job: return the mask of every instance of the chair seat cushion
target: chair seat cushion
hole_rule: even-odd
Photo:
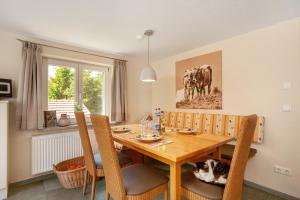
[[[123,152],[117,152],[118,159],[121,166],[124,165],[125,165],[132,162],[130,158],[122,153]],[[102,161],[99,153],[95,153],[94,155],[94,159],[96,164],[96,167],[99,169],[103,168],[102,163]]]
[[[142,194],[151,190],[168,182],[168,178],[164,176],[161,172],[149,166],[142,164],[136,164],[120,169],[122,170],[122,174],[124,178],[124,183],[127,195],[137,195]]]
[[[232,160],[234,150],[235,146],[235,145],[230,144],[226,144],[221,147],[221,157],[224,159],[228,160]],[[255,156],[257,152],[257,150],[253,148],[250,148],[249,156],[248,157],[249,159]]]
[[[192,172],[187,172],[182,174],[182,179],[181,186],[186,189],[203,197],[213,200],[221,200],[223,195],[224,188],[219,186],[203,182],[197,179]]]

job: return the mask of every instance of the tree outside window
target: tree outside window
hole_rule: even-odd
[[[49,65],[49,71],[48,69],[49,74],[48,83],[48,101],[68,102],[74,105],[75,103],[75,82],[76,84],[75,70],[74,68],[62,65],[58,66]],[[96,113],[103,113],[103,89],[104,73],[100,71],[85,69],[81,71],[80,77],[82,78],[81,92],[82,100],[82,107],[86,108],[88,111],[89,112],[85,114]]]

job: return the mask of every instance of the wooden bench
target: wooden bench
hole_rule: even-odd
[[[174,112],[164,111],[162,116],[160,118],[161,127],[182,128],[192,128],[197,130],[203,134],[207,134],[226,135],[238,138],[238,130],[243,116],[239,115],[215,114],[200,113],[186,112]],[[253,143],[261,144],[263,142],[264,124],[265,120],[263,116],[258,116],[258,120],[253,139]],[[235,145],[229,144],[225,144],[221,149],[221,158],[228,161],[232,159],[233,154]],[[258,150],[251,148],[249,156],[249,159],[255,156]]]
[[[225,160],[231,161],[232,159],[235,146],[236,145],[230,144],[226,144],[222,146],[221,151],[221,158]],[[248,158],[250,159],[254,157],[256,155],[257,151],[255,148],[250,148],[250,150]]]

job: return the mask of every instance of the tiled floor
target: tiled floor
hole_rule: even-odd
[[[46,180],[28,184],[24,185],[11,187],[9,191],[9,195],[8,200],[81,200],[90,198],[89,193],[83,197],[81,189],[69,189],[69,190],[62,188],[56,177],[53,177]],[[265,192],[246,186],[244,186],[243,200],[282,200],[284,199],[269,194]],[[97,182],[96,196],[95,200],[102,200],[106,198],[104,196],[105,192],[105,183],[104,178]],[[164,198],[161,196],[154,200],[161,200]],[[90,192],[90,188],[88,188],[88,193]]]

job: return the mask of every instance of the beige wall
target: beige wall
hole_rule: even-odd
[[[25,132],[21,134],[15,130],[15,124],[15,99],[17,91],[16,88],[18,76],[18,72],[20,68],[21,64],[21,43],[17,41],[14,35],[2,32],[0,32],[0,77],[4,78],[8,78],[13,80],[13,99],[10,99],[10,106],[9,129],[9,142],[8,147],[9,157],[8,155],[9,163],[8,169],[9,174],[8,178],[9,182],[24,179],[30,177],[30,154],[29,150],[31,133]]]
[[[15,105],[17,89],[18,73],[22,64],[21,51],[22,44],[15,38],[27,38],[33,41],[38,41],[31,38],[25,37],[22,35],[0,31],[0,78],[8,78],[13,80],[13,97],[10,101],[10,110],[9,143],[9,182],[11,183],[24,180],[32,177],[31,172],[31,136],[34,134],[39,134],[44,132],[34,131],[18,131],[15,126],[16,121],[15,114]],[[130,58],[128,64],[128,112],[129,122],[137,122],[143,115],[151,110],[151,84],[142,84],[137,78],[142,66],[142,62],[135,58]],[[51,48],[43,48],[43,55],[63,59],[68,59],[83,62],[88,62],[92,64],[104,64],[113,65],[111,60],[83,54],[68,52]],[[121,56],[105,54],[107,56],[112,56],[122,58]],[[79,48],[67,47],[77,50],[83,50]],[[59,45],[58,46],[66,47],[67,46]]]
[[[143,116],[147,114],[147,113],[151,113],[152,91],[152,87],[151,83],[146,83],[139,80],[139,76],[142,69],[145,66],[146,62],[145,58],[143,58],[129,57],[127,66],[128,66],[127,78],[128,84],[128,121],[131,122],[139,122]]]
[[[299,105],[300,99],[300,89],[299,91],[300,79],[300,18],[293,20],[226,40],[222,41],[160,60],[154,64],[158,77],[158,81],[152,85],[152,107],[160,106],[164,110],[176,110],[175,105],[175,62],[184,59],[219,50],[223,51],[223,111],[193,110],[193,111],[217,113],[228,113],[245,115],[255,113],[266,117],[265,139],[263,144],[259,145],[254,145],[258,150],[257,155],[249,161],[246,173],[246,179],[256,183],[300,198],[300,192],[299,188],[300,180],[300,159],[299,152],[300,130],[300,109]],[[289,177],[276,174],[272,171],[275,164],[292,169],[292,176]],[[281,112],[282,104],[292,104],[292,112]],[[282,89],[284,81],[292,81],[292,88],[286,91]]]

